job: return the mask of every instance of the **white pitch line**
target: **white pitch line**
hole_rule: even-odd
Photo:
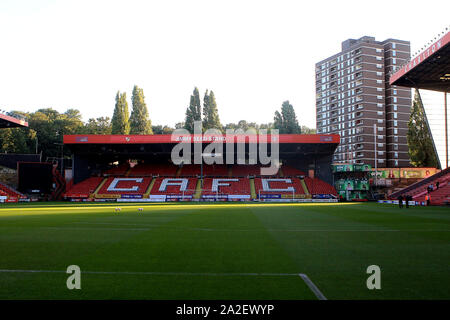
[[[131,272],[123,271],[125,272],[115,271],[81,271],[81,273],[86,274],[104,274],[111,275],[109,274],[126,275],[148,275],[187,276],[218,276],[216,277],[225,276],[298,276],[298,273],[216,273],[182,272]],[[0,269],[0,273],[66,273],[65,271],[59,270],[32,270],[10,269]]]
[[[179,272],[136,272],[104,271],[80,271],[84,274],[93,274],[116,275],[147,275],[152,276],[156,275],[165,276],[206,276],[216,277],[239,276],[253,276],[268,277],[273,276],[277,277],[300,276],[306,284],[314,294],[319,300],[328,300],[317,287],[309,278],[306,274],[288,273],[213,273]],[[37,270],[15,269],[0,269],[0,273],[67,273],[62,270]]]
[[[327,300],[327,299],[317,287],[309,278],[306,274],[299,274],[299,275],[304,281],[310,289],[315,295],[319,300]]]

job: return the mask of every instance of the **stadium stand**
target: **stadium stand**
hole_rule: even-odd
[[[232,176],[235,177],[241,177],[256,176],[260,176],[261,174],[261,165],[233,165],[232,170]]]
[[[6,196],[9,198],[26,198],[26,196],[11,187],[8,186],[2,183],[0,183],[0,195],[5,196]]]
[[[313,178],[305,177],[304,179],[310,194],[315,195],[325,195],[329,194],[337,196],[337,192],[333,186],[319,179],[315,178]]]
[[[271,179],[265,178],[255,178],[255,188],[257,194],[285,194],[289,195],[296,194],[306,194],[300,182],[300,178],[269,178]],[[268,185],[264,186],[264,180],[268,181]],[[292,189],[287,191],[279,191],[281,190],[285,190],[287,189]]]
[[[228,175],[228,169],[226,165],[214,164],[212,165],[204,165],[203,168],[203,176],[220,177],[227,177]],[[187,177],[192,176],[200,176],[201,174],[201,169],[200,165],[192,164],[188,165],[185,165],[181,166],[180,175],[181,176]]]
[[[194,194],[197,184],[198,178],[166,178],[160,177],[155,179],[155,181],[149,194],[156,195],[172,195],[170,194],[179,195],[183,194],[186,195],[190,195]],[[181,184],[185,184],[184,188],[179,185]],[[166,185],[161,185],[166,182]]]
[[[222,165],[214,164],[212,165],[210,165],[204,166],[204,174],[205,176],[220,177],[227,177],[228,175],[228,168],[226,165]]]
[[[284,166],[284,164],[281,168],[284,177],[292,177],[301,175],[305,175],[305,173],[297,169],[290,166]]]
[[[148,177],[109,177],[106,181],[100,188],[97,192],[98,195],[126,194],[143,195],[147,190],[152,178]]]
[[[99,177],[91,177],[79,183],[72,186],[65,194],[66,197],[81,198],[85,198],[89,197],[89,195],[94,193],[96,189],[103,180],[105,178]]]
[[[450,203],[450,180],[447,179],[446,181],[441,184],[437,190],[435,189],[431,194],[431,202],[432,204],[441,205],[449,205]]]
[[[201,174],[201,170],[200,165],[195,165],[192,164],[188,165],[184,165],[181,167],[180,176],[187,177],[200,175]],[[205,167],[204,165],[204,171],[205,169],[206,165]]]
[[[162,164],[156,164],[140,163],[135,166],[130,170],[128,175],[129,177],[148,176],[175,176],[179,167],[168,163]]]
[[[220,184],[229,184],[229,186],[224,185],[220,185],[217,187],[217,191],[213,191],[213,181],[216,178],[205,178],[204,181],[202,195],[213,194],[211,195],[218,194],[227,194],[250,195],[250,184],[249,179],[245,178],[237,178],[232,177],[228,178],[220,178]],[[239,180],[237,181],[231,181],[233,180]]]
[[[105,175],[117,175],[115,176],[125,175],[130,168],[129,164],[128,163],[124,163],[117,166],[111,168],[105,171]]]
[[[280,195],[284,198],[289,198],[293,195],[297,198],[310,198],[316,195],[337,195],[335,189],[327,183],[317,178],[313,179],[306,177],[302,180],[298,177],[304,175],[302,171],[292,167],[286,166],[274,176],[260,176],[261,165],[233,165],[231,177],[227,165],[203,165],[204,176],[203,189],[200,183],[200,165],[185,165],[180,167],[172,164],[155,164],[141,163],[132,167],[124,165],[107,170],[103,176],[108,175],[110,177],[91,177],[71,187],[65,194],[66,198],[128,198],[146,198],[165,195],[173,197],[180,196],[189,196],[195,199],[232,195],[242,199],[254,199],[261,195]]]
[[[432,176],[422,180],[403,189],[390,195],[389,198],[395,200],[400,196],[411,195],[414,201],[425,201],[425,197],[427,193],[427,188],[431,183],[435,187],[431,193],[431,204],[436,205],[441,205],[447,203],[448,199],[450,195],[448,187],[450,180],[450,167],[437,173]],[[440,183],[439,189],[436,189],[436,181]]]

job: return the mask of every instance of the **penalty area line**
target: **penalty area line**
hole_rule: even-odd
[[[310,279],[306,274],[290,273],[208,273],[186,272],[132,272],[122,271],[124,272],[116,271],[81,271],[82,274],[92,274],[115,275],[145,275],[176,276],[210,276],[214,277],[239,276],[271,277],[272,276],[278,277],[295,276],[300,276],[305,283],[314,294],[319,300],[327,300],[327,299],[314,283]],[[66,273],[66,271],[60,270],[38,270],[16,269],[0,269],[0,273]]]
[[[281,276],[299,276],[295,273],[212,273],[204,272],[206,273],[196,272],[144,272],[135,271],[137,272],[129,271],[131,272],[125,271],[81,271],[81,273],[88,274],[100,274],[135,275],[151,275],[174,276],[218,276],[216,277],[225,276]],[[67,273],[62,270],[43,270],[11,269],[0,269],[0,273]]]
[[[299,275],[310,289],[315,295],[319,300],[328,300],[318,288],[310,279],[306,274],[299,274]]]

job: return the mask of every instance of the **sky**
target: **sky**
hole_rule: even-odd
[[[424,46],[449,26],[450,1],[433,0],[431,5],[422,1],[344,1],[226,0],[104,1],[88,0],[65,1],[49,0],[0,0],[0,109],[7,110],[33,111],[49,107],[63,112],[70,108],[80,109],[84,121],[103,116],[112,117],[117,91],[126,92],[130,111],[132,89],[135,84],[143,89],[152,124],[173,126],[183,120],[194,87],[198,87],[202,99],[206,89],[214,91],[222,124],[243,120],[260,123],[273,122],[274,112],[280,109],[283,101],[288,100],[294,107],[300,124],[315,128],[315,63],[340,51],[342,41],[367,35],[381,41],[392,38],[411,41],[412,53]]]

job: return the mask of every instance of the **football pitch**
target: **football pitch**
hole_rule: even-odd
[[[256,299],[310,299],[450,299],[450,209],[442,207],[412,207],[408,209],[372,203],[330,204],[240,203],[109,204],[102,203],[30,203],[0,205],[0,299]],[[69,290],[65,284],[70,275],[65,272],[70,265],[78,265],[81,271],[81,289]],[[368,290],[366,283],[368,278],[367,268],[372,265],[380,266],[381,289]]]

